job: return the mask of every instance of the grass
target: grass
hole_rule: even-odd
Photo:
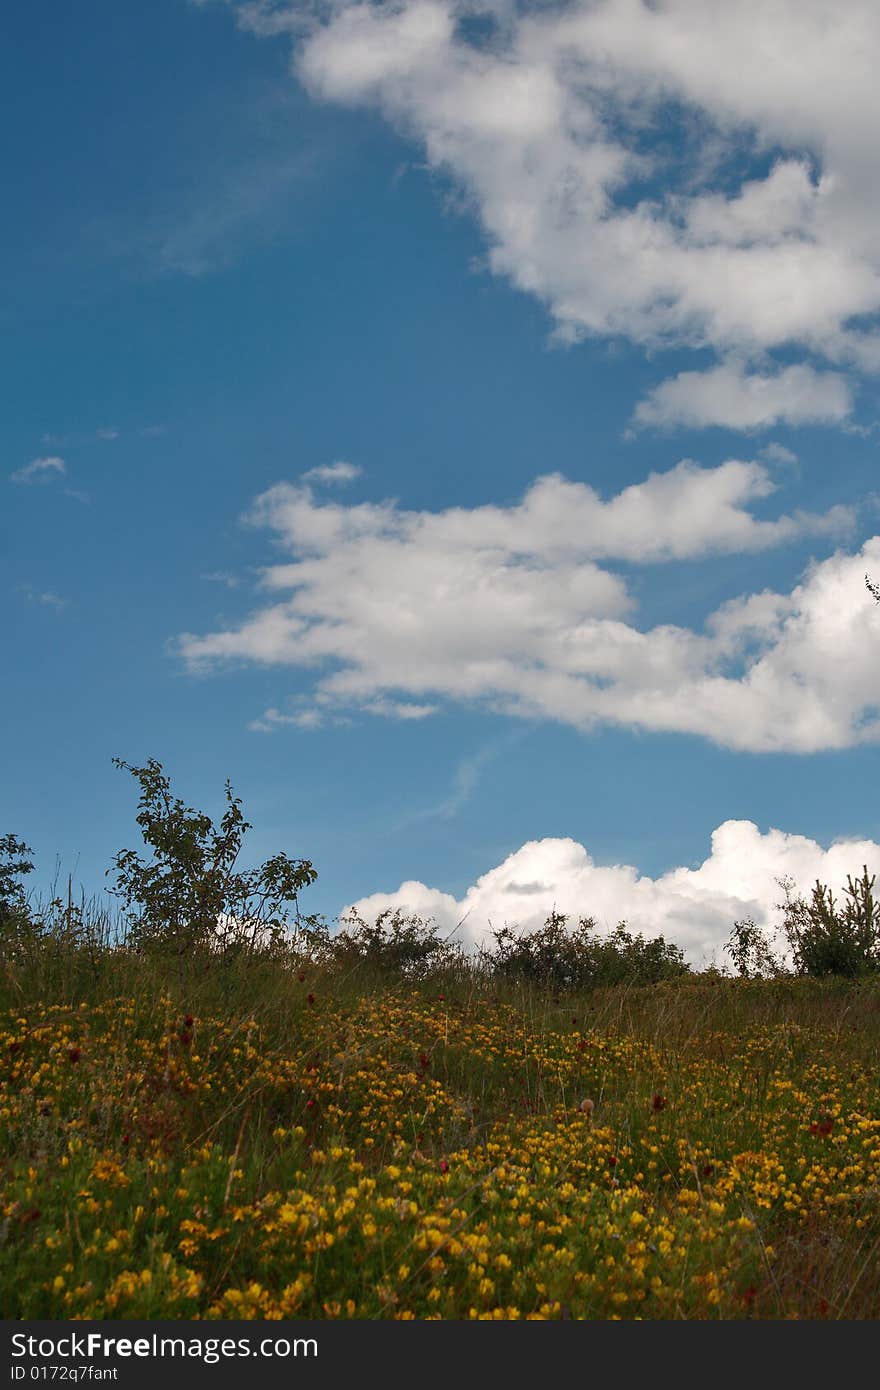
[[[877,981],[735,980],[712,974],[573,995],[495,982],[462,963],[413,983],[368,970],[204,957],[179,969],[129,953],[49,942],[0,965],[0,1305],[9,1318],[527,1318],[622,1319],[873,1318],[880,1314],[880,989]]]

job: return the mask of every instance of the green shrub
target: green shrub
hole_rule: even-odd
[[[371,925],[352,911],[342,918],[343,929],[321,941],[317,951],[326,964],[347,969],[361,967],[374,968],[384,976],[419,979],[439,969],[450,966],[460,959],[460,949],[441,936],[437,924],[412,915],[408,916],[400,909],[385,909]]]
[[[498,978],[530,983],[543,988],[562,989],[587,989],[620,983],[648,984],[690,973],[682,951],[662,937],[647,939],[640,933],[632,934],[623,922],[604,937],[597,933],[594,918],[581,918],[576,926],[568,927],[568,916],[553,911],[541,927],[519,932],[507,926],[492,933],[495,946],[481,952],[482,967]]]

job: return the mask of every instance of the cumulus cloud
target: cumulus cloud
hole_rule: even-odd
[[[683,371],[654,388],[636,407],[633,420],[636,426],[703,428],[712,425],[744,430],[765,429],[781,423],[793,426],[838,423],[846,419],[852,409],[851,390],[845,378],[837,372],[818,372],[806,365],[795,365],[771,372],[748,371],[742,363],[723,363],[707,371]]]
[[[840,551],[811,566],[789,594],[766,591],[731,599],[709,615],[702,630],[668,624],[639,629],[627,583],[608,563],[654,564],[761,550],[807,534],[832,535],[853,520],[847,508],[763,520],[749,510],[772,494],[774,484],[762,464],[732,460],[710,470],[686,461],[604,501],[590,486],[553,474],[536,480],[518,504],[415,512],[395,504],[318,502],[307,485],[278,484],[256,499],[248,520],[271,530],[295,558],[266,568],[261,580],[269,598],[236,628],[179,637],[179,652],[194,671],[232,660],[316,670],[314,697],[325,711],[345,706],[422,717],[438,699],[475,702],[512,716],[557,720],[585,730],[600,723],[699,735],[735,749],[804,751],[843,747],[880,738],[875,655],[880,637],[880,613],[864,587],[864,573],[880,571],[880,536],[868,541],[857,555]]]
[[[66,472],[66,466],[64,460],[57,456],[36,458],[12,473],[9,478],[13,483],[30,484],[44,482],[56,476],[64,476]]]
[[[291,35],[295,73],[317,100],[375,108],[423,149],[429,166],[451,177],[482,226],[491,270],[546,303],[562,336],[623,335],[648,346],[675,344],[754,356],[796,347],[872,371],[880,370],[880,255],[876,234],[880,200],[873,134],[880,120],[880,11],[873,0],[775,0],[576,0],[552,6],[511,6],[498,0],[396,0],[392,4],[339,0],[324,4],[252,0],[238,7],[239,23],[262,36]],[[826,380],[834,419],[841,388]]]
[[[574,919],[592,916],[600,927],[613,927],[620,921],[652,938],[661,935],[682,948],[693,964],[724,963],[723,947],[735,921],[749,916],[760,926],[778,929],[782,915],[775,909],[784,896],[778,880],[788,877],[807,897],[816,879],[831,886],[836,896],[849,875],[858,876],[864,863],[872,874],[880,868],[880,846],[871,840],[839,840],[826,849],[810,838],[773,828],[763,833],[751,820],[728,820],[712,833],[710,854],[697,869],[677,867],[656,878],[640,874],[633,865],[597,865],[583,845],[570,838],[550,838],[528,842],[477,879],[460,899],[417,881],[406,881],[396,891],[371,893],[347,908],[369,923],[386,908],[398,908],[436,921],[444,934],[451,933],[468,948],[491,944],[490,932],[507,925],[527,930],[541,925],[553,909]]]

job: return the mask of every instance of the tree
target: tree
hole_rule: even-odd
[[[316,929],[317,919],[299,917],[298,893],[318,878],[311,862],[279,853],[254,869],[240,871],[235,868],[246,832],[252,827],[242,814],[240,801],[226,780],[226,809],[217,828],[208,815],[191,809],[171,794],[169,777],[155,758],[138,767],[114,757],[114,765],[131,773],[141,786],[137,822],[153,857],[147,862],[133,849],[122,850],[114,857],[115,885],[111,890],[129,909],[134,944],[169,947],[182,958],[199,947],[224,950],[261,948],[279,942],[291,926],[289,907],[293,907],[296,927]]]
[[[779,881],[785,893],[785,902],[777,906],[784,912],[784,928],[792,953],[795,970],[801,975],[820,976],[836,975],[853,977],[880,970],[880,906],[873,894],[875,879],[864,866],[862,876],[854,881],[849,875],[844,892],[845,902],[839,907],[830,889],[817,880],[808,901],[801,896],[794,897],[792,880],[784,879]]]
[[[766,931],[757,925],[751,917],[734,922],[732,932],[724,947],[725,953],[729,955],[740,978],[760,978],[773,977],[784,973],[784,966],[774,950]]]
[[[27,856],[34,852],[15,835],[10,833],[0,837],[0,922],[7,920],[16,912],[22,912],[26,906],[26,898],[23,885],[17,880],[34,869],[34,864]]]

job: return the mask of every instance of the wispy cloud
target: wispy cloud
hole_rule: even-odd
[[[363,470],[360,466],[342,460],[328,465],[319,465],[308,470],[301,475],[302,481],[327,484],[344,484],[354,480],[362,475]]]
[[[120,430],[114,426],[102,426],[88,432],[79,432],[60,434],[49,432],[43,434],[41,440],[44,446],[52,448],[78,448],[101,442],[107,443],[116,441],[120,436]]]
[[[417,703],[409,701],[393,700],[382,697],[364,702],[362,709],[366,712],[380,717],[408,721],[420,721],[429,717],[437,712],[438,708],[437,704]]]
[[[29,584],[20,584],[16,587],[29,603],[50,608],[57,612],[61,612],[69,606],[69,600],[60,596],[51,590],[41,590]]]
[[[268,708],[263,715],[246,725],[250,732],[273,733],[287,726],[307,730],[351,723],[350,719],[319,691],[311,701],[307,696],[298,697],[301,708],[284,713],[275,707]],[[437,712],[437,705],[416,703],[379,697],[362,703],[361,707],[362,712],[381,717],[406,721],[418,721],[426,718]]]
[[[462,758],[455,769],[450,790],[447,795],[433,805],[415,809],[401,817],[395,824],[395,829],[402,829],[406,826],[426,820],[435,819],[449,820],[454,818],[471,799],[478,787],[487,768],[501,756],[507,754],[512,746],[522,740],[526,731],[520,728],[510,730],[505,734],[490,740],[473,753]]]
[[[290,218],[290,202],[293,189],[308,174],[308,163],[300,153],[290,153],[281,158],[266,158],[261,163],[217,171],[212,181],[201,182],[194,191],[183,194],[172,209],[151,214],[138,228],[115,236],[115,253],[138,263],[144,271],[158,276],[175,275],[197,278],[231,267],[247,249],[272,242],[283,230]]]
[[[295,231],[303,212],[302,190],[311,183],[322,162],[332,157],[329,147],[314,134],[304,140],[291,120],[292,95],[286,86],[269,85],[234,96],[209,126],[197,118],[185,129],[161,180],[151,187],[134,215],[130,207],[105,213],[91,224],[87,236],[105,260],[110,257],[137,278],[202,277],[225,271],[254,249],[269,246]]]
[[[27,485],[46,482],[52,479],[66,474],[66,465],[64,459],[58,456],[47,456],[34,459],[11,474],[9,479],[14,483]]]
[[[35,459],[10,475],[10,481],[19,485],[30,486],[44,484],[56,479],[66,478],[68,475],[66,463],[60,456],[49,456]],[[64,495],[84,505],[91,505],[91,498],[85,491],[66,485],[62,490]]]
[[[789,448],[772,441],[761,448],[759,452],[761,458],[771,463],[794,467],[799,463],[798,455]]]
[[[275,707],[269,707],[264,711],[263,715],[247,724],[247,729],[252,732],[263,733],[273,733],[285,727],[312,729],[320,727],[323,722],[323,714],[319,708],[308,708],[292,713],[283,713]]]
[[[202,574],[201,578],[206,581],[221,584],[230,589],[238,587],[241,582],[239,577],[228,572],[222,571],[214,571]]]

